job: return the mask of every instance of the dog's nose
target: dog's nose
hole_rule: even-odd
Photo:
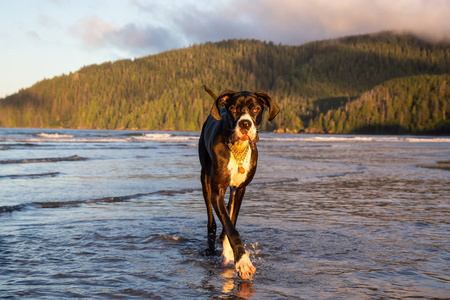
[[[252,125],[250,121],[248,120],[243,120],[239,122],[239,127],[245,130],[248,130],[251,126]]]

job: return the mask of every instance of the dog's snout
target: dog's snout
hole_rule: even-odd
[[[239,122],[239,127],[245,130],[249,130],[252,124],[251,123],[249,120],[243,120]]]

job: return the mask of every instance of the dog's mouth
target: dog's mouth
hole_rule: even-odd
[[[240,140],[242,141],[246,141],[250,139],[250,138],[247,134],[242,136],[241,136]]]
[[[258,142],[259,140],[258,132],[254,135],[253,136],[246,133],[247,134],[238,134],[234,133],[230,139],[231,143],[235,143],[239,141],[250,141],[254,143]]]
[[[245,141],[249,140],[254,143],[258,142],[259,141],[259,137],[257,132],[253,137],[251,137],[248,135],[247,134],[242,136],[241,139],[241,141]]]

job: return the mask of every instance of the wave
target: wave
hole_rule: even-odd
[[[141,136],[132,136],[132,138],[137,139],[143,139],[160,140],[165,140],[172,137],[172,134],[160,133],[154,133],[150,134],[144,134]]]
[[[259,139],[270,141],[293,142],[378,142],[395,143],[399,142],[422,143],[450,143],[450,138],[424,137],[402,137],[370,136],[371,137],[363,136],[300,136],[296,137],[262,137]]]
[[[56,134],[38,133],[34,137],[16,138],[8,138],[4,141],[26,143],[65,142],[88,143],[113,143],[136,142],[169,142],[176,143],[197,142],[199,138],[198,136],[190,135],[179,135],[167,133],[150,133],[138,135],[134,133],[115,135],[116,134],[98,136],[77,136],[66,134],[62,134],[54,133]]]
[[[134,140],[147,141],[168,142],[189,142],[198,141],[199,137],[193,136],[182,136],[165,133],[152,133],[150,134],[145,134],[138,136],[132,136],[130,137]]]
[[[18,204],[20,205],[6,206],[0,206],[0,213],[11,213],[15,211],[19,211],[26,207],[28,205],[26,204]]]
[[[146,193],[140,193],[131,195],[110,197],[82,200],[65,201],[45,202],[35,202],[10,206],[0,206],[0,213],[10,213],[22,210],[28,207],[39,208],[54,208],[73,207],[77,207],[83,205],[95,203],[109,203],[124,202],[141,197],[149,196],[154,195],[166,195],[170,196],[178,194],[184,194],[196,191],[200,191],[202,189],[198,188],[199,189],[192,189],[170,190],[162,190]]]
[[[180,132],[141,132],[131,131],[127,132],[117,131],[104,132],[104,134],[80,131],[73,131],[65,132],[64,131],[53,133],[36,133],[28,137],[22,137],[8,138],[2,137],[3,141],[27,143],[66,142],[93,143],[155,142],[168,143],[185,143],[191,145],[197,144],[199,137],[198,133]],[[402,142],[415,143],[450,143],[450,137],[406,136],[380,136],[372,135],[368,136],[358,135],[311,135],[307,134],[299,135],[278,134],[262,133],[260,137],[262,141],[289,142],[309,143],[313,144],[336,143],[376,143],[398,143]]]
[[[369,142],[374,141],[374,138],[370,137],[314,137],[313,140],[316,141],[334,141],[338,142],[343,141],[356,141]]]
[[[46,177],[54,177],[60,174],[60,172],[52,172],[48,173],[30,174],[11,175],[6,175],[0,176],[0,179],[9,179],[26,178],[30,178],[32,179]]]
[[[262,140],[271,141],[275,141],[298,142],[352,142],[356,141],[365,142],[371,142],[375,140],[375,138],[369,137],[318,137],[320,136],[310,137],[301,136],[299,137],[263,137],[259,138]]]
[[[73,155],[75,156],[66,157],[54,158],[42,158],[32,159],[12,160],[6,160],[0,161],[0,164],[11,164],[30,163],[34,163],[51,162],[72,161],[84,161],[88,159],[77,155]]]
[[[405,138],[404,140],[411,143],[450,143],[450,138]]]
[[[58,138],[54,139],[50,138],[19,138],[15,139],[7,139],[7,141],[14,142],[36,143],[49,142],[67,142],[88,143],[104,143],[123,142],[127,142],[131,141],[131,138]]]
[[[9,206],[0,206],[0,213],[11,213],[16,211],[20,211],[28,207],[37,208],[53,208],[76,207],[83,205],[95,203],[109,203],[126,202],[137,198],[155,195],[171,196],[175,195],[184,194],[195,192],[201,192],[202,188],[186,188],[188,189],[172,190],[161,190],[145,193],[140,193],[131,195],[107,197],[92,199],[81,200],[46,202],[34,202]],[[286,179],[266,181],[252,183],[252,185],[259,186],[263,185],[264,186],[288,184],[291,183],[298,182],[298,178],[289,178],[291,179]]]
[[[61,134],[55,133],[51,134],[45,133],[38,133],[40,134],[36,134],[36,136],[44,138],[57,139],[67,138],[71,138],[75,137],[73,135]]]
[[[450,171],[450,160],[446,161],[438,161],[434,164],[428,164],[418,165],[418,167],[423,168],[433,169],[437,169],[441,170]]]

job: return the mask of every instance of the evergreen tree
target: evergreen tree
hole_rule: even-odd
[[[384,32],[374,35],[352,36],[334,40],[312,42],[301,46],[289,46],[252,40],[229,40],[216,43],[207,43],[183,49],[169,51],[133,60],[123,60],[84,67],[74,73],[40,81],[31,87],[0,100],[0,127],[103,128],[166,130],[188,130],[199,131],[214,101],[201,89],[204,83],[218,94],[225,89],[254,91],[266,90],[279,105],[282,111],[272,122],[268,122],[265,113],[260,129],[271,131],[278,129],[296,131],[303,130],[307,132],[428,133],[449,133],[449,92],[450,48],[448,42],[432,43],[411,35]]]

